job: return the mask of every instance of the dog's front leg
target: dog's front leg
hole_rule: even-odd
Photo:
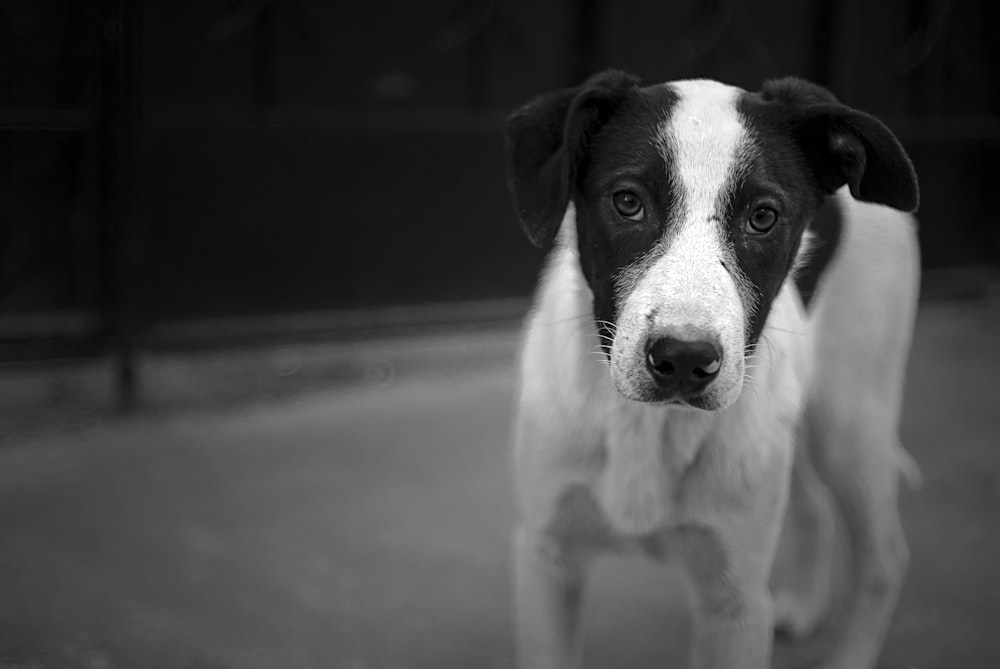
[[[514,534],[515,613],[517,622],[519,669],[573,669],[579,665],[580,645],[578,626],[583,587],[583,564],[580,556],[540,531],[519,527]]]
[[[768,583],[777,541],[777,524],[780,518],[784,494],[780,490],[772,492],[779,497],[757,507],[753,503],[722,518],[707,519],[703,524],[690,525],[678,530],[681,564],[688,577],[694,620],[694,633],[690,666],[699,669],[764,669],[769,668],[773,633],[773,608]]]
[[[699,669],[766,669],[770,664],[773,619],[771,601],[765,581],[751,586],[738,586],[732,583],[700,584],[695,593],[695,635],[693,641],[690,666]]]

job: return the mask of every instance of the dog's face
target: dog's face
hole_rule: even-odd
[[[678,403],[709,410],[730,406],[742,390],[746,357],[757,342],[773,302],[793,267],[805,229],[825,197],[846,183],[857,198],[911,210],[916,207],[917,189],[911,165],[893,135],[874,118],[843,106],[822,88],[792,78],[768,83],[759,95],[711,81],[686,81],[641,88],[627,75],[608,71],[581,87],[542,97],[513,115],[507,129],[511,190],[525,230],[538,245],[552,240],[569,201],[574,202],[581,269],[592,291],[595,322],[602,336],[615,385],[623,395],[633,400]]]

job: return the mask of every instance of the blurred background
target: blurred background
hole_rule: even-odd
[[[187,3],[127,0],[0,0],[0,667],[511,667],[505,543],[514,519],[507,466],[507,431],[518,332],[543,256],[523,238],[506,196],[501,132],[506,114],[528,99],[610,66],[631,71],[647,82],[707,76],[755,90],[765,78],[795,74],[829,86],[842,101],[878,115],[900,136],[921,175],[924,296],[914,351],[902,437],[925,468],[925,488],[903,498],[915,565],[882,665],[886,667],[998,667],[1000,448],[996,378],[1000,373],[1000,227],[994,198],[1000,188],[1000,6],[990,0],[639,1],[405,0],[205,0]],[[644,667],[683,657],[685,620],[663,575],[613,564],[599,578],[588,610],[589,666]]]

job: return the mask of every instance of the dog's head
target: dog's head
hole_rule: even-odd
[[[793,267],[805,229],[825,198],[846,184],[855,198],[912,212],[919,202],[916,178],[908,158],[892,133],[874,117],[840,104],[828,90],[795,78],[767,81],[758,94],[710,81],[682,81],[640,88],[635,78],[613,70],[595,76],[582,86],[541,97],[512,114],[507,126],[509,183],[517,213],[530,239],[540,247],[552,243],[570,201],[575,207],[580,266],[593,294],[593,309],[617,389],[625,396],[638,401],[674,402],[709,410],[731,406],[742,389],[746,357],[756,344],[774,300]]]

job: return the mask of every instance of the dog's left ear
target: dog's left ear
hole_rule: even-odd
[[[828,194],[847,184],[854,198],[861,201],[879,203],[907,212],[915,211],[919,203],[919,188],[914,168],[899,141],[889,129],[875,117],[842,104],[826,89],[798,78],[790,77],[764,82],[761,94],[762,100],[784,105],[789,111],[792,132],[803,150],[821,188]]]
[[[607,70],[592,77],[581,86],[562,90],[537,98],[513,113],[508,120],[506,130],[507,171],[509,188],[517,214],[528,237],[536,246],[543,247],[551,243],[555,237],[569,201],[581,161],[589,141],[629,91],[636,87],[638,79],[621,71]]]

